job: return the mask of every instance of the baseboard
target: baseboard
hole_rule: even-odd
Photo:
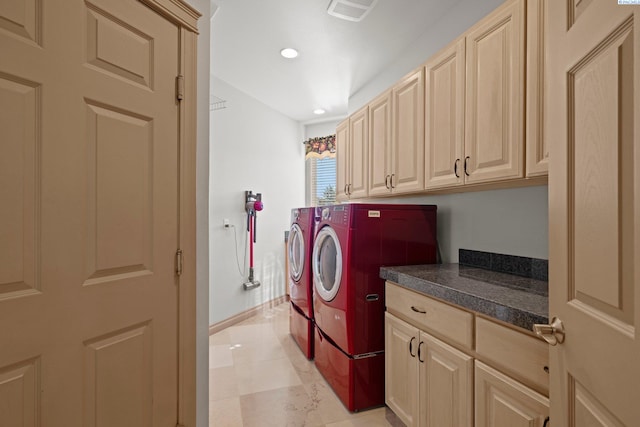
[[[289,301],[289,296],[285,295],[266,302],[250,309],[237,314],[231,317],[216,323],[209,326],[209,335],[212,335],[238,323],[239,323],[257,314],[262,310],[272,308],[278,305]]]

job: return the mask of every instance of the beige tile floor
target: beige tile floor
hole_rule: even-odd
[[[348,412],[319,373],[312,362],[307,360],[289,334],[289,304],[285,303],[272,308],[266,309],[257,315],[211,336],[210,340],[209,401],[210,427],[390,427],[404,426],[388,408],[383,407],[355,413]]]

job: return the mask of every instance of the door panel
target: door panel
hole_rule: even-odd
[[[464,113],[465,87],[465,39],[461,37],[427,62],[426,67],[426,79],[425,144],[426,150],[425,169],[426,189],[445,187],[463,184]]]
[[[178,245],[178,167],[179,107],[175,93],[179,54],[179,28],[135,0],[13,1],[0,4],[0,124],[5,135],[0,144],[0,196],[9,203],[0,205],[0,325],[0,382],[0,408],[12,408],[10,425],[120,426],[176,425],[178,394],[178,292],[174,258]]]
[[[126,414],[129,425],[144,426],[152,426],[153,417],[151,396],[149,390],[153,389],[151,370],[153,362],[151,340],[151,325],[147,323],[101,337],[85,343],[84,370],[84,392],[87,403],[84,415],[84,426],[90,427],[118,425],[121,421],[122,414]]]
[[[346,187],[350,181],[350,177],[348,174],[350,170],[349,165],[351,161],[349,157],[349,148],[350,144],[349,139],[349,118],[339,124],[336,129],[336,159],[337,163],[336,188],[336,201],[342,201],[347,200],[348,196]]]
[[[40,144],[38,132],[39,122],[38,114],[40,97],[40,88],[38,84],[0,73],[0,129],[2,129],[2,144],[0,144],[0,198],[3,202],[0,206],[0,260],[0,300],[38,289],[39,283],[36,268],[36,262],[39,245],[37,229],[39,221],[38,197],[39,187],[38,183]]]
[[[34,427],[40,425],[40,413],[41,409],[40,400],[40,359],[36,358],[18,363],[4,369],[0,369],[0,402],[2,402],[2,413],[1,411],[3,425],[9,426]]]
[[[391,164],[390,158],[391,154],[391,94],[389,90],[369,104],[369,157],[368,172],[369,170],[368,193],[369,196],[381,195],[387,195],[391,191],[389,183]]]
[[[152,57],[153,53],[153,37],[117,20],[108,13],[89,3],[87,14],[87,63],[95,67],[117,76],[153,89],[152,75],[153,67]],[[127,46],[127,49],[122,49],[121,46]]]
[[[385,402],[403,422],[408,427],[415,427],[419,425],[419,408],[423,399],[419,395],[420,391],[419,384],[419,363],[417,357],[417,352],[419,341],[419,330],[385,311]]]
[[[349,157],[350,161],[347,167],[350,171],[350,178],[348,191],[350,199],[361,198],[367,196],[367,182],[368,178],[367,174],[368,164],[368,107],[364,108],[353,114],[350,119],[349,139],[350,143],[350,153]]]
[[[391,182],[394,193],[400,194],[404,192],[420,191],[424,189],[424,79],[423,70],[421,69],[407,77],[392,89],[393,127],[393,137],[392,170],[393,176]]]
[[[549,202],[550,218],[550,316],[557,316],[563,321],[567,334],[565,343],[550,347],[550,377],[551,419],[568,426],[597,425],[640,425],[640,412],[635,391],[640,380],[640,340],[637,335],[640,313],[636,308],[640,303],[640,224],[639,219],[640,145],[638,129],[640,107],[638,103],[640,36],[636,26],[640,7],[601,1],[549,2],[548,66],[549,93],[560,94],[545,104],[549,126],[547,136],[550,142]]]
[[[524,146],[523,141],[524,93],[524,48],[525,44],[524,1],[508,1],[480,24],[469,31],[466,40],[466,58],[465,155],[468,159],[466,169],[470,173],[465,179],[468,183],[494,180],[500,178],[522,178]]]
[[[0,4],[0,28],[5,30],[20,38],[40,44],[42,31],[41,25],[42,1],[36,0],[7,0]]]
[[[141,117],[129,112],[119,111],[113,107],[106,108],[88,104],[87,108],[88,130],[89,138],[87,142],[89,163],[88,174],[89,193],[88,244],[87,248],[88,276],[86,284],[95,283],[94,279],[113,280],[108,276],[150,274],[153,269],[152,219],[153,197],[152,191],[153,137],[152,128],[153,122],[152,118]],[[118,170],[118,174],[113,174],[113,170]]]
[[[475,387],[476,403],[475,412],[476,416],[475,427],[546,427],[545,422],[549,412],[549,399],[532,390],[498,371],[476,360],[475,365]],[[590,424],[578,424],[583,427]]]
[[[473,358],[466,354],[427,334],[421,332],[420,337],[424,344],[418,354],[421,359],[420,389],[421,407],[420,416],[421,426],[430,427],[473,427]]]

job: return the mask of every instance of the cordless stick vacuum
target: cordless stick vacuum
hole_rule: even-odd
[[[260,282],[254,279],[254,261],[253,246],[256,240],[257,211],[261,211],[263,208],[263,204],[261,200],[261,193],[252,194],[252,191],[245,191],[245,209],[247,213],[247,230],[249,234],[249,249],[250,253],[249,260],[249,273],[248,280],[243,285],[244,290],[248,290],[256,288],[260,286]]]

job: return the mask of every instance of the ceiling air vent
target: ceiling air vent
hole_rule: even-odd
[[[378,0],[331,0],[328,9],[328,14],[345,20],[357,22],[361,21],[373,8]]]

